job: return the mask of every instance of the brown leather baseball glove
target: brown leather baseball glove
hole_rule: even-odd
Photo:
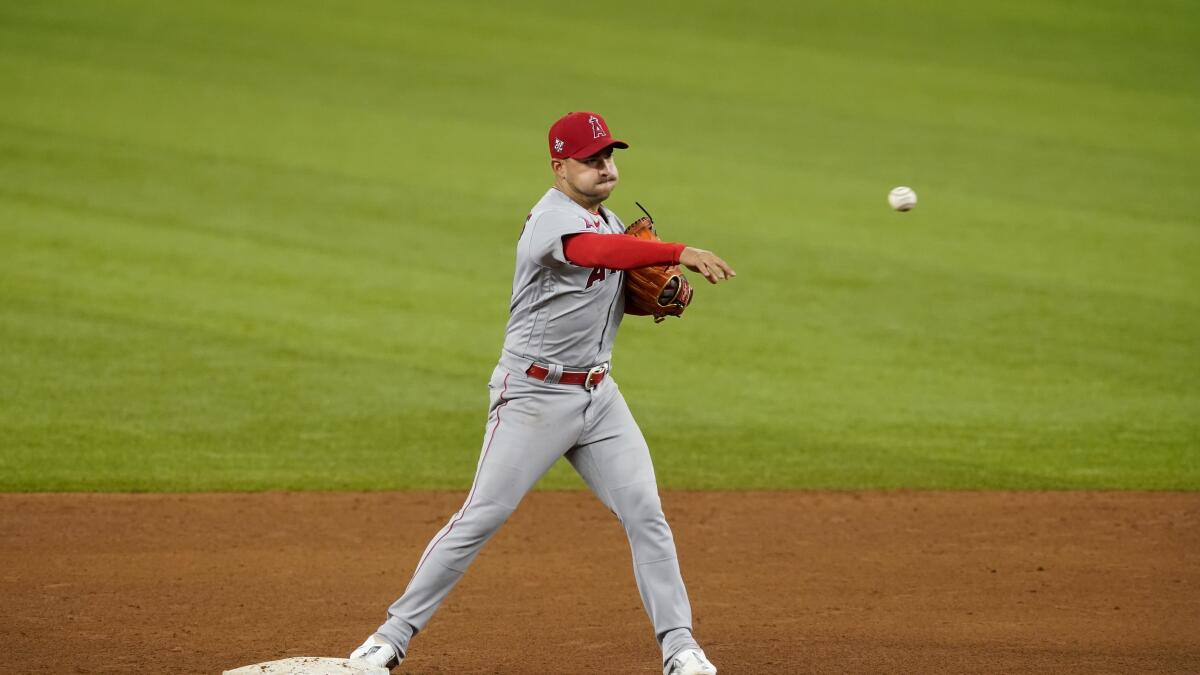
[[[666,316],[680,316],[692,299],[692,288],[678,265],[663,265],[629,270],[625,272],[625,313],[633,315],[653,315],[656,323],[664,320]],[[661,241],[650,217],[646,216],[636,220],[625,229],[625,234],[652,241]]]

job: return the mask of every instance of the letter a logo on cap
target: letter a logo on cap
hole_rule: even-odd
[[[625,149],[629,144],[611,137],[611,131],[603,117],[597,113],[585,111],[576,111],[563,116],[550,127],[547,138],[551,157],[557,159],[584,159],[609,147]]]

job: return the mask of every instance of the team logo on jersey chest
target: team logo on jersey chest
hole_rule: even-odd
[[[590,273],[585,286],[585,290],[590,289],[594,283],[605,281],[608,272],[616,273],[618,270],[607,270],[603,267],[594,267]]]

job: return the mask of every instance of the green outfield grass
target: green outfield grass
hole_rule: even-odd
[[[635,199],[647,204],[665,236],[717,251],[740,273],[731,284],[701,288],[685,320],[628,320],[618,342],[614,372],[650,441],[664,488],[1200,488],[1200,5],[1190,2],[604,3],[567,11],[563,3],[53,3],[3,3],[0,13],[0,490],[170,490],[462,488],[470,483],[485,419],[486,383],[500,346],[512,279],[513,245],[529,208],[550,184],[544,130],[567,110],[598,109],[633,148],[617,154],[623,181],[609,205],[632,221]],[[914,186],[922,201],[909,215],[889,211],[884,195],[900,183]],[[562,462],[541,485],[582,486]]]

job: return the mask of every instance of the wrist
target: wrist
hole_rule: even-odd
[[[682,264],[687,265],[689,260],[693,260],[697,250],[693,247],[685,245],[681,245],[678,257],[678,264]]]
[[[678,265],[680,264],[685,251],[689,248],[685,244],[679,243],[672,243],[673,250],[672,265]]]

